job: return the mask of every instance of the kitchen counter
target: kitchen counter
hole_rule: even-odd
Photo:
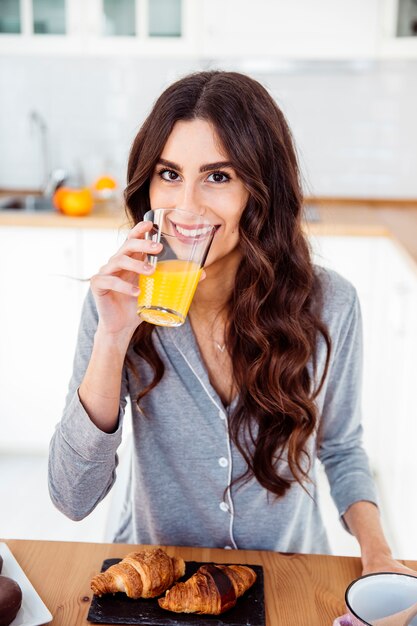
[[[388,237],[396,244],[412,264],[417,272],[417,204],[390,206],[383,203],[361,204],[327,203],[317,205],[320,218],[319,222],[309,222],[305,224],[306,232],[312,236],[365,236]]]
[[[340,557],[321,555],[282,554],[265,551],[246,551],[183,547],[170,547],[166,550],[171,556],[178,555],[186,560],[225,563],[258,564],[264,568],[266,626],[329,626],[335,617],[344,613],[344,591],[348,584],[361,574],[360,559],[353,557]],[[88,626],[86,619],[92,596],[89,584],[92,576],[99,572],[104,559],[121,557],[140,547],[123,544],[105,544],[12,540],[6,540],[7,545],[53,616],[52,626]],[[417,562],[404,561],[409,567],[417,568]]]
[[[417,201],[396,202],[378,201],[350,201],[346,199],[306,199],[306,204],[313,206],[318,210],[319,221],[305,222],[305,230],[309,235],[346,236],[377,236],[388,237],[398,244],[417,270]],[[98,204],[90,215],[85,217],[68,217],[58,213],[38,213],[20,212],[16,210],[0,211],[0,226],[95,228],[129,228],[129,221],[122,206],[103,202]]]
[[[18,209],[0,210],[0,226],[8,226],[69,228],[114,228],[129,227],[129,222],[128,218],[120,204],[104,201],[96,204],[90,215],[79,217],[67,216],[57,211],[41,211],[35,212],[23,211]]]

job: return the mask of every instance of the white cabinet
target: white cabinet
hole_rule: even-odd
[[[399,554],[404,557],[417,558],[417,541],[415,531],[415,519],[417,515],[417,502],[414,496],[414,480],[417,473],[417,459],[415,449],[417,438],[417,405],[416,401],[417,373],[416,357],[417,351],[417,276],[415,271],[391,241],[385,240],[381,244],[380,271],[380,328],[378,351],[380,374],[378,392],[374,399],[377,403],[379,448],[376,462],[381,494],[390,526],[395,529],[396,547]]]
[[[86,3],[82,0],[10,0],[6,3],[0,3],[0,51],[21,54],[26,52],[77,54],[141,54],[152,55],[171,54],[186,54],[196,51],[195,46],[198,41],[196,30],[199,21],[196,16],[200,0],[90,0]]]
[[[348,2],[329,0],[321,0],[314,2],[307,0],[258,0],[254,2],[247,0],[203,0],[203,56],[214,57],[222,56],[267,58],[267,64],[277,58],[286,59],[309,59],[332,58],[344,59],[373,57],[376,52],[376,46],[378,38],[378,0],[352,0]]]
[[[117,249],[125,236],[123,232],[107,229],[40,228],[2,227],[0,231],[0,283],[2,298],[0,309],[0,381],[2,392],[0,396],[0,451],[12,452],[25,450],[45,452],[55,425],[61,416],[71,371],[82,305],[89,283],[78,279],[86,279],[96,272]]]
[[[417,543],[415,539],[414,521],[417,514],[417,503],[413,495],[412,481],[417,474],[417,458],[415,452],[415,442],[417,438],[417,405],[415,397],[417,382],[417,272],[408,260],[391,240],[378,237],[316,237],[311,239],[316,262],[334,269],[350,280],[358,290],[363,315],[364,343],[363,415],[364,441],[376,479],[381,501],[381,507],[385,528],[396,555],[403,558],[417,558]]]
[[[274,66],[275,62],[296,59],[356,59],[410,57],[417,57],[417,36],[398,36],[398,25],[406,21],[415,9],[413,0],[318,0],[314,2],[307,0],[226,0],[110,0],[42,0],[10,0],[0,5],[0,52],[17,53],[109,54],[154,55],[191,55],[197,58],[223,60],[241,58],[251,64],[247,71]]]
[[[80,284],[71,277],[78,277],[80,269],[78,259],[78,232],[74,229],[4,227],[0,229],[0,280],[2,299],[0,310],[0,378],[2,391],[0,395],[0,449],[8,451],[18,449],[43,450],[48,444],[48,439],[60,417],[70,374],[76,337],[81,296]]]

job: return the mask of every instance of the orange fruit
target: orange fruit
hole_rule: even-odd
[[[92,210],[94,202],[91,191],[87,188],[75,189],[65,188],[65,192],[59,197],[60,202],[59,202],[61,211],[66,215],[73,216],[84,216],[89,214]]]
[[[57,189],[53,195],[52,200],[52,202],[54,206],[57,210],[61,211],[61,205],[62,199],[67,191],[69,189],[62,186]]]
[[[116,181],[110,176],[101,176],[94,182],[93,187],[95,190],[100,191],[106,189],[114,189],[118,186],[117,185]]]

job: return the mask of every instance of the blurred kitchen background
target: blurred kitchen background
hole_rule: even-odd
[[[128,225],[121,205],[128,152],[134,136],[159,93],[175,79],[198,69],[232,69],[250,74],[266,86],[286,115],[296,140],[306,197],[306,225],[317,262],[335,268],[356,284],[364,315],[365,369],[363,402],[365,439],[379,490],[384,527],[397,557],[417,559],[416,502],[413,485],[417,477],[417,414],[415,398],[417,383],[417,104],[417,0],[78,0],[0,0],[0,504],[0,537],[99,541],[110,540],[120,503],[120,489],[114,489],[87,520],[75,523],[67,520],[50,505],[46,483],[46,461],[49,440],[61,413],[71,369],[81,305],[88,285],[70,277],[87,278],[99,268],[122,241]],[[321,469],[322,509],[335,554],[359,554],[354,540],[342,529]],[[85,216],[76,217],[77,207],[60,214],[51,204],[52,194],[61,183],[90,190],[94,203]],[[120,483],[129,469],[129,435],[127,431],[121,452]]]

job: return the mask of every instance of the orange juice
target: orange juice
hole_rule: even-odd
[[[138,312],[145,321],[158,325],[167,326],[178,326],[184,323],[190,305],[201,275],[202,269],[196,262],[176,259],[157,262],[155,271],[151,276],[139,275],[139,287],[141,291],[138,297]]]

